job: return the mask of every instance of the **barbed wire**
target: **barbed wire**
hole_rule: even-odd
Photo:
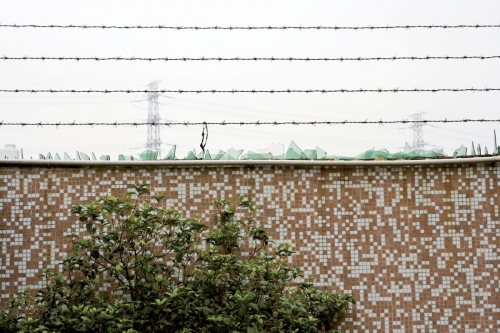
[[[249,94],[262,93],[278,94],[285,93],[343,93],[390,93],[407,92],[411,93],[430,92],[434,93],[439,92],[479,92],[500,91],[500,88],[447,88],[425,89],[418,88],[410,89],[399,89],[401,88],[385,89],[381,88],[375,89],[364,89],[314,89],[302,90],[298,89],[268,90],[258,90],[254,89],[240,90],[236,89],[228,90],[185,90],[181,89],[175,90],[133,90],[129,89],[123,90],[97,90],[89,89],[85,90],[69,89],[64,89],[60,90],[54,89],[0,89],[0,92],[7,93],[100,93],[104,94],[117,93],[155,93],[162,94],[169,93],[188,94],[193,93],[197,94],[218,93],[226,93],[230,94],[241,93],[251,93]]]
[[[363,121],[350,120],[338,121],[285,121],[283,122],[273,121],[233,122],[227,122],[225,121],[219,122],[144,122],[75,122],[77,121],[69,122],[8,122],[0,121],[0,126],[19,126],[23,127],[32,126],[40,127],[47,126],[53,126],[57,127],[62,126],[111,126],[115,127],[120,126],[165,126],[169,127],[174,126],[194,126],[221,125],[219,126],[236,125],[240,126],[249,125],[259,126],[262,125],[314,125],[343,125],[356,124],[360,125],[373,124],[377,125],[392,124],[402,124],[423,123],[421,124],[436,123],[450,124],[453,123],[485,123],[500,122],[500,119],[466,119],[450,120],[446,119],[434,120],[409,120],[405,119],[401,120],[377,120],[371,121],[367,119]]]
[[[375,26],[270,26],[200,26],[178,26],[156,25],[134,25],[126,26],[108,25],[72,25],[47,25],[25,24],[0,24],[0,28],[48,28],[52,29],[56,28],[69,29],[77,28],[78,29],[121,29],[125,30],[136,29],[148,29],[171,30],[193,30],[197,31],[208,30],[290,30],[372,30],[409,29],[439,29],[492,28],[500,28],[499,24],[494,25],[492,24],[458,25],[397,25]]]
[[[76,57],[34,56],[13,57],[7,56],[0,57],[0,60],[39,60],[43,61],[47,60],[68,61],[146,61],[150,62],[157,61],[163,61],[165,62],[172,61],[245,61],[302,61],[306,62],[311,61],[363,61],[384,61],[407,60],[464,60],[477,59],[482,60],[495,59],[499,59],[500,55],[488,56],[468,56],[402,56],[380,57],[337,57],[333,58],[325,57],[241,57],[155,57],[123,57],[119,56],[115,57]]]

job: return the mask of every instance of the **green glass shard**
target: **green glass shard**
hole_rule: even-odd
[[[443,157],[447,156],[441,151],[443,150],[439,150],[435,149],[432,151],[435,153],[435,157]]]
[[[146,161],[155,160],[157,159],[158,153],[157,151],[147,150],[146,150],[139,156],[140,160]]]
[[[494,153],[497,154],[500,152],[500,150],[497,148],[499,148],[497,144],[496,130],[494,130]]]
[[[185,158],[188,160],[195,160],[197,159],[196,154],[196,153],[195,149],[192,149],[194,150],[189,152],[187,157]]]
[[[285,158],[291,160],[303,159],[307,159],[306,155],[303,152],[296,144],[292,141],[289,146],[285,155]]]
[[[417,150],[413,150],[409,155],[410,158],[418,158],[425,157],[425,153],[423,151]]]
[[[296,160],[301,158],[301,153],[298,153],[294,150],[290,148],[287,151],[285,158],[288,160]]]
[[[285,155],[284,150],[284,145],[279,143],[274,143],[274,142],[270,144],[268,148],[264,149],[259,149],[254,153],[267,155],[269,152],[272,156],[271,159],[276,160],[284,159]]]
[[[317,154],[316,150],[307,149],[303,151],[305,155],[308,160],[316,160],[317,158]]]
[[[417,157],[434,158],[443,156],[442,152],[436,149],[427,151],[425,150],[419,151],[419,156]]]
[[[373,159],[374,153],[375,153],[375,149],[373,148],[371,149],[366,151],[354,157],[355,159],[359,159],[364,160]]]
[[[405,158],[407,159],[411,159],[415,158],[420,157],[420,155],[419,151],[416,151],[412,150],[407,153],[405,153]]]
[[[82,152],[77,152],[78,159],[81,160],[90,160],[90,157],[86,154]]]
[[[327,154],[326,151],[322,150],[321,148],[317,146],[316,149],[316,153],[317,159],[326,159]]]
[[[390,157],[388,157],[388,158],[396,160],[397,159],[403,159],[405,158],[405,154],[401,152],[396,152],[398,153],[393,154],[392,153]]]
[[[135,160],[133,156],[129,155],[126,155],[120,154],[118,160],[127,161],[131,161]]]
[[[272,160],[284,160],[286,156],[284,155],[286,154],[281,154],[279,155],[272,155]]]
[[[41,160],[45,160],[46,159],[45,156],[39,153],[39,159]]]
[[[461,147],[455,150],[453,154],[453,157],[462,157],[467,155],[467,148],[462,145],[461,146]]]
[[[174,160],[176,159],[175,155],[176,149],[176,145],[173,145],[171,149],[167,155],[164,159],[165,160]]]
[[[404,154],[410,154],[414,151],[413,150],[410,145],[406,142],[405,141]]]
[[[270,153],[258,153],[251,151],[249,151],[246,155],[246,159],[253,160],[268,160],[272,159],[272,154]]]
[[[243,150],[237,150],[233,148],[230,148],[228,151],[221,159],[226,160],[235,160],[239,159],[241,154],[242,154]],[[242,159],[246,159],[244,158],[242,157]]]
[[[279,159],[296,160],[366,160],[383,159],[390,160],[420,158],[437,158],[446,157],[442,149],[422,150],[414,150],[406,141],[403,152],[390,153],[387,149],[377,149],[373,148],[353,157],[340,156],[336,155],[327,155],[326,151],[317,146],[315,149],[307,149],[303,150],[297,146],[292,140],[284,154],[279,154],[283,145],[274,143],[266,150],[249,151],[245,155],[242,150],[230,149],[226,152],[219,150],[217,154],[211,154],[208,148],[205,152],[201,151],[197,154],[195,149],[189,152],[185,159],[192,160],[200,159],[211,160],[275,160]],[[124,161],[128,161],[141,160],[145,161],[156,160],[158,157],[158,152],[150,150],[146,150],[138,158],[133,156],[120,154],[117,160]],[[470,156],[479,156],[490,155],[487,146],[481,147],[481,145],[472,142]],[[90,157],[85,153],[76,151],[76,160],[97,160],[96,155],[92,152]],[[462,144],[460,148],[454,151],[453,157],[462,157],[467,156],[467,149]],[[52,160],[61,160],[61,157],[55,152],[54,158],[50,152],[46,155],[39,154],[39,159]],[[176,147],[174,144],[164,160],[176,160]],[[496,130],[494,130],[494,140],[495,148],[491,154],[500,154],[500,148],[497,144],[496,135]],[[110,155],[102,155],[99,160],[110,160]],[[64,160],[73,160],[68,154],[64,152]]]
[[[221,150],[218,150],[220,151],[216,154],[210,154],[210,159],[213,160],[220,160],[225,154],[226,153]]]
[[[365,152],[365,158],[363,159],[374,159],[376,154],[376,150],[373,148]]]
[[[221,150],[219,150],[218,154],[214,156],[212,156],[213,161],[214,160],[218,160],[222,159],[225,154],[225,152]]]
[[[441,149],[433,149],[433,151],[438,155],[435,157],[446,157],[445,153],[444,155],[444,151],[441,147]]]
[[[387,159],[390,154],[389,153],[386,149],[380,149],[382,150],[378,150],[374,151],[373,156],[374,159]]]

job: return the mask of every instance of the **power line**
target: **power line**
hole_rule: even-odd
[[[440,29],[491,28],[500,28],[500,25],[483,24],[467,25],[397,25],[375,26],[246,26],[248,27],[240,26],[177,26],[155,25],[135,25],[127,26],[105,25],[46,25],[24,24],[0,24],[0,28],[48,28],[53,29],[57,28],[68,29],[121,29],[125,30],[136,29],[182,30],[193,30],[197,31],[210,30],[291,30],[377,30],[406,29]]]
[[[423,119],[409,120],[406,119],[402,120],[379,120],[371,121],[367,120],[361,121],[353,121],[349,120],[341,121],[284,121],[286,122],[271,121],[263,122],[259,121],[249,122],[228,122],[224,121],[220,122],[148,122],[81,122],[54,122],[50,123],[38,122],[7,122],[1,121],[0,126],[22,126],[20,127],[33,126],[41,127],[46,126],[53,126],[57,127],[62,126],[111,126],[115,127],[120,126],[181,126],[219,125],[221,126],[232,125],[244,126],[245,125],[252,125],[256,126],[265,125],[315,125],[346,125],[353,124],[362,125],[373,124],[377,125],[392,124],[417,124],[440,123],[448,124],[455,123],[487,123],[500,122],[500,119],[466,119],[450,120],[446,119],[436,120],[421,120]]]
[[[267,90],[245,89],[241,90],[237,89],[227,90],[219,90],[215,89],[205,90],[185,90],[181,89],[175,90],[133,90],[129,89],[123,90],[117,90],[99,89],[95,90],[91,89],[86,90],[68,89],[0,89],[0,92],[11,93],[100,93],[104,94],[117,93],[157,93],[161,94],[168,93],[176,93],[180,94],[187,93],[204,94],[213,93],[226,93],[230,94],[241,93],[268,93],[272,94],[289,93],[369,93],[390,93],[407,92],[411,93],[430,92],[434,93],[439,92],[481,92],[500,91],[500,88],[445,88],[427,89],[423,88],[405,89],[396,88],[390,89],[385,89],[381,88],[375,89],[364,89],[310,89],[306,90],[296,89],[277,89]]]
[[[407,60],[464,60],[477,59],[481,60],[496,59],[500,58],[500,55],[488,56],[465,56],[402,56],[380,57],[337,57],[333,58],[323,57],[203,57],[128,57],[123,57],[119,56],[115,57],[67,57],[43,56],[35,57],[31,56],[15,57],[6,56],[0,57],[0,60],[36,60],[47,61],[51,60],[64,61],[144,61],[150,62],[157,61],[162,61],[166,62],[173,61],[241,61],[247,61],[251,62],[256,61],[302,61],[306,62],[311,61],[337,61],[341,62],[346,61],[384,61]]]

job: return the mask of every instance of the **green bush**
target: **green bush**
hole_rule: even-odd
[[[298,283],[294,281],[301,276],[300,268],[288,265],[288,257],[293,254],[290,243],[271,247],[267,230],[257,225],[254,217],[257,209],[242,196],[236,208],[247,208],[250,217],[236,220],[235,207],[225,200],[212,202],[218,210],[219,222],[216,229],[210,232],[199,217],[185,218],[177,211],[158,207],[164,196],[150,196],[146,185],[139,184],[124,198],[110,196],[97,202],[72,207],[72,211],[86,227],[87,234],[82,238],[75,234],[70,235],[72,250],[63,260],[61,273],[45,269],[42,277],[46,282],[46,287],[35,296],[31,296],[28,290],[12,299],[8,310],[0,315],[0,329],[4,332],[241,332],[249,333],[266,332],[314,332],[331,330],[337,318],[345,309],[348,303],[354,303],[353,295],[336,293],[314,287],[312,283]],[[203,250],[204,242],[208,242],[208,251]]]

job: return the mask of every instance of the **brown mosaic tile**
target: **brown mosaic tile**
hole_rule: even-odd
[[[289,242],[294,243],[293,263],[303,267],[305,279],[314,275],[317,285],[354,294],[358,304],[350,310],[340,328],[347,332],[497,332],[500,325],[500,220],[499,181],[500,167],[490,164],[469,165],[321,167],[317,166],[197,167],[112,167],[66,168],[0,167],[0,307],[5,307],[7,299],[27,285],[40,288],[38,277],[43,267],[55,265],[68,249],[66,235],[72,232],[83,233],[84,229],[75,217],[69,214],[69,208],[110,194],[123,195],[129,186],[138,182],[149,183],[153,194],[163,192],[167,196],[166,205],[183,211],[187,217],[198,213],[211,225],[215,224],[214,209],[207,204],[214,199],[233,199],[240,194],[246,195],[259,206],[258,221],[269,229],[276,243]]]

